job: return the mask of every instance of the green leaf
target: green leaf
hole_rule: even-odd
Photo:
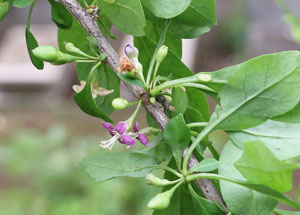
[[[0,21],[4,20],[3,19],[8,13],[10,9],[12,4],[12,0],[0,0]]]
[[[171,148],[177,164],[178,168],[182,169],[181,168],[181,163],[184,149],[187,147],[190,141],[191,135],[189,128],[187,127],[183,118],[182,114],[178,114],[178,115],[171,119],[166,126],[164,132],[164,136],[165,140],[169,145]]]
[[[82,111],[89,115],[100,118],[108,122],[113,122],[109,117],[109,116],[102,111],[97,105],[95,100],[92,95],[92,91],[91,86],[95,72],[95,70],[91,70],[86,81],[86,84],[84,88],[78,93],[74,95],[74,99],[76,103],[80,108]]]
[[[244,151],[242,156],[235,164],[235,166],[248,181],[253,183],[266,185],[277,191],[282,192],[286,192],[291,190],[293,185],[292,182],[292,175],[295,169],[300,167],[298,164],[287,163],[276,158],[270,150],[266,147],[262,141],[255,140],[257,141],[250,141],[244,142]]]
[[[145,87],[144,85],[139,79],[133,78],[128,75],[120,73],[118,73],[119,78],[130,84],[144,88]]]
[[[89,175],[97,181],[102,181],[122,176],[137,177],[142,177],[146,175],[156,163],[152,158],[143,154],[137,153],[131,153],[127,154],[118,152],[104,152],[106,153],[100,154],[91,155],[81,160],[80,165],[87,171]]]
[[[190,169],[189,168],[189,172],[211,172],[216,170],[217,168],[218,170],[219,162],[213,158],[207,158],[201,161],[196,165]]]
[[[252,140],[259,140],[265,143],[266,146],[273,152],[275,156],[282,160],[286,160],[300,155],[300,124],[294,124],[277,122],[269,120],[261,125],[256,127],[236,132],[228,132],[232,140],[235,145],[242,149],[244,148],[243,143],[244,142]]]
[[[176,112],[179,113],[185,113],[185,112],[187,108],[188,102],[188,98],[185,92],[179,87],[174,87],[172,90],[172,105],[176,108]]]
[[[228,208],[233,214],[254,215],[263,215],[270,214],[274,207],[275,207],[278,202],[266,195],[230,182],[224,181],[220,181],[220,184],[222,196]],[[244,178],[234,166],[234,163],[240,158],[242,154],[242,150],[238,149],[230,140],[225,146],[221,153],[219,167],[219,174],[223,176],[241,180],[245,180]]]
[[[253,59],[241,65],[234,73],[219,93],[221,100],[221,108],[216,109],[210,126],[221,129],[228,130],[238,130],[256,126],[263,123],[268,119],[285,113],[291,110],[299,103],[300,97],[299,91],[300,71],[300,55],[298,51],[289,51],[280,53],[261,56]]]
[[[32,0],[13,0],[13,5],[14,7],[23,8],[28,6],[29,5],[34,1]]]
[[[269,187],[264,185],[251,183],[246,181],[242,181],[237,179],[234,179],[229,177],[225,177],[220,175],[209,173],[201,173],[201,178],[215,179],[222,180],[236,184],[259,192],[263,194],[266,194],[276,200],[286,204],[292,207],[293,208],[300,210],[300,204],[296,202],[279,192]],[[197,176],[199,175],[197,174],[193,175],[187,176],[188,181],[190,181]]]
[[[88,35],[87,34],[80,24],[74,19],[71,28],[67,29],[63,29],[59,28],[58,31],[58,39],[59,49],[63,52],[67,52],[64,44],[66,42],[70,42],[74,44],[77,47],[81,49],[84,48],[84,44],[86,44],[86,47],[88,47],[87,40]],[[79,79],[82,80],[84,79]]]
[[[72,16],[64,6],[59,2],[57,2],[53,0],[48,0],[51,5],[51,11],[52,19],[56,24],[58,28],[67,29],[71,27],[72,26],[73,18]]]
[[[193,88],[186,88],[186,92],[188,99],[188,106],[193,108],[201,113],[203,117],[205,121],[208,121],[210,117],[209,106],[205,95],[201,90]],[[194,122],[196,122],[195,120]]]
[[[193,200],[195,211],[195,215],[220,215],[225,214],[216,204],[206,199],[201,197],[196,193],[191,184],[188,184],[188,187],[191,194],[193,198]]]
[[[188,106],[186,111],[184,115],[184,118],[187,124],[189,123],[198,122],[204,122],[205,120],[202,113],[201,113],[197,110],[194,108]],[[195,131],[200,132],[204,129],[200,127],[193,127],[195,128],[191,128],[191,130]]]
[[[109,66],[105,64],[98,72],[94,81],[98,81],[99,86],[109,90],[114,90],[114,92],[106,96],[97,96],[96,101],[97,106],[105,113],[109,115],[115,110],[112,106],[112,100],[116,98],[120,97],[120,80],[119,78]]]
[[[292,110],[282,115],[274,117],[273,119],[272,117],[272,120],[284,122],[291,123],[300,123],[300,103],[298,103]]]
[[[33,55],[32,50],[39,46],[37,41],[34,36],[28,28],[26,28],[25,36],[26,38],[27,49],[32,63],[37,69],[42,70],[44,68],[44,64],[42,60]]]
[[[100,52],[99,54],[98,43],[98,42],[96,38],[91,36],[88,36],[87,38],[89,46],[89,47],[91,51],[94,55],[99,56]]]
[[[191,0],[163,0],[165,1],[157,0],[150,0],[152,1],[146,0],[142,0],[143,6],[147,7],[155,16],[166,19],[169,19],[179,15],[180,14],[185,11],[190,4],[191,2]]]
[[[117,0],[112,4],[107,3],[103,0],[97,0],[96,2],[99,6],[104,15],[118,28],[125,33],[130,34],[136,36],[141,36],[145,35],[144,30],[143,30],[146,25],[145,17],[143,9],[141,5],[140,0]]]
[[[170,34],[171,34],[175,37],[179,38],[183,38],[188,39],[197,38],[206,33],[210,31],[210,28],[208,27],[204,27],[192,26],[178,21],[173,19],[170,24],[169,29]]]
[[[300,215],[300,212],[286,211],[287,210],[274,209],[274,212],[276,212],[276,215]]]
[[[188,8],[184,12],[174,19],[179,21],[188,25],[197,26],[202,27],[215,25],[217,24],[216,13],[216,8],[215,1],[213,0],[200,0],[202,1],[196,0],[192,0],[191,4],[189,4]]]

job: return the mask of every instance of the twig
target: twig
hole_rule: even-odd
[[[76,0],[59,0],[73,16],[76,19],[89,35],[97,38],[99,51],[107,55],[107,62],[116,73],[118,72],[119,57],[108,41],[106,39],[101,32],[94,18],[86,12]],[[149,102],[149,93],[140,93],[145,91],[142,88],[123,82],[129,90],[135,97],[143,99],[142,103],[147,112],[151,115],[161,129],[164,130],[165,127],[168,121],[167,117],[158,105]],[[218,202],[225,210],[226,208],[221,196],[210,180],[206,179],[195,180],[195,183],[203,192],[207,199]],[[197,159],[195,157],[191,157],[189,164],[189,168],[190,168],[198,163]]]

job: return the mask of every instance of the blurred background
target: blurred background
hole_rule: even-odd
[[[38,71],[32,66],[26,51],[25,36],[25,24],[29,8],[21,9],[13,8],[10,13],[0,24],[0,215],[138,215],[150,215],[151,211],[146,208],[146,204],[159,190],[149,186],[145,186],[144,179],[136,179],[122,178],[96,184],[78,165],[79,161],[84,157],[92,153],[102,151],[99,146],[101,140],[108,138],[108,134],[104,131],[99,120],[86,115],[75,105],[73,98],[72,85],[78,84],[74,65],[69,65],[56,67],[46,64],[44,71]],[[263,54],[300,48],[291,36],[289,27],[282,19],[282,13],[273,0],[216,0],[218,15],[218,25],[199,39],[191,40],[184,40],[183,55],[183,60],[194,72],[207,71],[212,71],[241,62],[247,59]],[[31,29],[41,45],[56,45],[57,28],[51,21],[49,2],[39,0],[33,13]],[[113,33],[120,39],[112,42],[115,49],[122,55],[125,44],[133,40],[129,37],[123,35],[114,28]],[[227,138],[225,134],[218,132],[211,136],[214,143],[221,149]],[[300,2],[296,0],[286,0],[289,6],[295,14],[300,14]],[[126,113],[115,112],[112,118],[117,121],[127,119],[125,114],[130,115],[130,110]],[[134,99],[125,90],[121,90],[122,96],[130,100]],[[144,113],[140,113],[139,120],[144,125]],[[126,150],[126,147],[118,146],[116,150]],[[295,185],[299,184],[296,179],[295,173]],[[293,192],[290,196],[297,198]],[[211,101],[212,110],[214,105]]]

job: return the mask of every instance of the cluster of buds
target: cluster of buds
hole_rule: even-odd
[[[134,132],[128,132],[129,126],[130,128],[130,123],[126,122],[120,122],[114,127],[112,124],[108,123],[102,123],[105,129],[109,132],[112,137],[111,139],[105,141],[101,141],[101,142],[100,146],[106,149],[107,149],[111,150],[113,146],[117,140],[122,144],[124,144],[128,146],[129,147],[135,144],[136,144],[136,140],[139,140],[139,142],[146,146],[151,146],[150,142],[145,134],[140,132],[138,126],[138,122],[135,122],[133,129]]]

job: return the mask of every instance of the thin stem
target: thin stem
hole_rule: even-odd
[[[198,122],[196,123],[191,123],[187,124],[187,127],[191,128],[198,127],[206,127],[208,123],[206,122]]]
[[[220,159],[220,154],[219,153],[211,143],[208,143],[207,146],[209,150],[215,159],[218,160]]]
[[[35,5],[37,2],[37,0],[34,0],[31,5],[28,16],[27,23],[27,29],[30,29],[31,18],[33,9]]]
[[[188,162],[194,150],[199,143],[213,130],[215,126],[214,123],[208,124],[197,137],[192,144],[189,149],[185,157],[184,156],[183,165],[183,174],[186,175],[187,173],[187,168]]]
[[[159,40],[158,42],[155,50],[151,60],[150,62],[150,66],[147,74],[146,82],[146,86],[150,86],[151,79],[153,70],[153,68],[156,58],[158,50],[164,43],[165,41],[167,30],[170,23],[170,20],[167,20],[166,22],[163,30]]]
[[[191,87],[196,88],[211,92],[216,93],[216,91],[205,85],[194,83],[187,83],[179,85],[176,86]]]
[[[140,108],[142,101],[143,100],[139,100],[138,103],[138,105],[136,109],[132,115],[131,114],[130,118],[129,118],[125,121],[128,122],[130,125],[128,129],[130,129],[132,126],[134,120]]]
[[[100,67],[102,63],[101,61],[98,61],[97,64],[94,65],[91,70],[90,73],[91,75],[97,68],[98,70],[99,65]]]
[[[180,178],[183,178],[183,175],[175,170],[169,167],[165,166],[157,165],[152,165],[154,166],[149,166],[144,168],[152,168],[152,170],[157,169],[162,169],[171,173],[172,173]]]
[[[150,88],[153,88],[155,86],[154,83],[157,73],[159,67],[161,62],[156,61],[155,68],[153,76],[152,81],[150,85]]]
[[[99,61],[97,60],[85,60],[81,58],[81,59],[76,60],[75,62],[80,63],[91,63]]]

